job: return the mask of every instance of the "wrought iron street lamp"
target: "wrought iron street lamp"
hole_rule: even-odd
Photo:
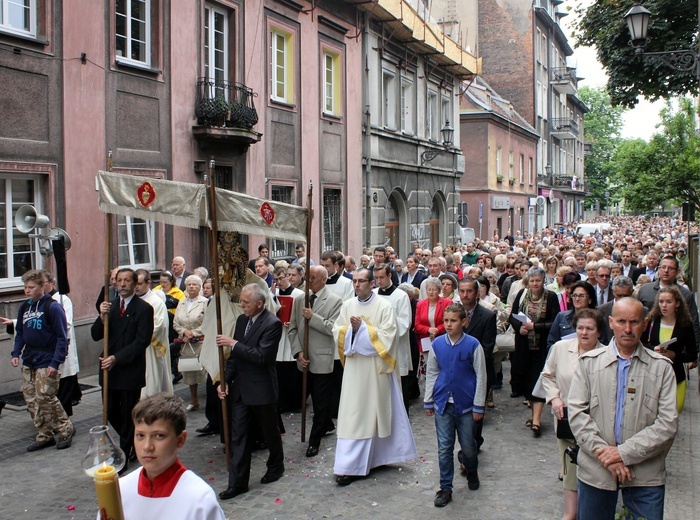
[[[449,120],[447,120],[444,127],[441,130],[443,141],[444,150],[437,149],[427,150],[421,154],[421,165],[431,161],[440,155],[447,153],[452,149],[454,132],[454,128],[451,127]]]
[[[645,52],[643,48],[647,45],[647,40],[649,23],[652,13],[639,4],[635,4],[624,16],[627,23],[631,38],[631,42],[635,49],[637,54],[643,57],[644,60],[653,63],[665,64],[675,70],[682,72],[693,72],[700,82],[700,68],[698,52],[696,50],[686,49],[674,51],[658,52]],[[698,10],[700,14],[700,0],[698,2]]]

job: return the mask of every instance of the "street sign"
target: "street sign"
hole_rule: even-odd
[[[483,219],[483,215],[484,205],[482,200],[479,204],[479,222],[481,223]]]

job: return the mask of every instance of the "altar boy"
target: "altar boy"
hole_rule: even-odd
[[[184,445],[187,437],[186,426],[187,412],[180,398],[166,393],[159,393],[138,401],[132,413],[135,428],[134,441],[135,452],[142,467],[119,480],[125,520],[151,520],[155,518],[180,519],[224,520],[225,517],[212,488],[197,475],[183,466],[178,457],[178,452]]]

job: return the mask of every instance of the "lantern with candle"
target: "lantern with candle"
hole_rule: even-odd
[[[123,511],[117,473],[124,467],[126,461],[125,454],[111,436],[109,425],[91,427],[89,447],[82,462],[83,469],[87,475],[94,478],[100,519],[105,520],[123,520]]]

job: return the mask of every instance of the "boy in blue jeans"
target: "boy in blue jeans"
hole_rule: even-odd
[[[455,436],[456,432],[461,448],[457,458],[465,467],[469,490],[479,489],[477,443],[475,437],[475,423],[483,419],[486,394],[486,369],[483,349],[475,338],[462,332],[467,325],[467,314],[462,304],[449,305],[444,312],[443,319],[446,333],[434,341],[428,357],[424,406],[427,416],[435,416],[440,474],[440,489],[436,494],[434,505],[442,508],[452,500]]]

